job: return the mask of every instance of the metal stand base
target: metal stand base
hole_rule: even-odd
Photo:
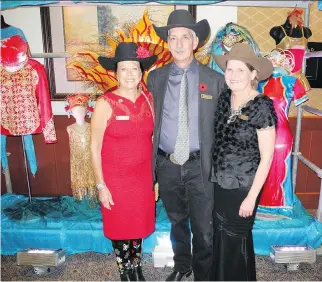
[[[29,202],[31,202],[32,198],[31,192],[31,188],[30,183],[28,170],[27,163],[27,159],[25,149],[24,140],[23,136],[21,136],[22,140],[22,144],[23,150],[24,160],[26,176],[28,189]]]
[[[43,267],[34,267],[34,270],[35,274],[42,275],[47,274],[51,272],[51,268],[50,267],[46,267],[47,266]]]
[[[7,193],[11,194],[13,193],[11,179],[10,175],[9,166],[7,166],[3,171],[4,175],[5,175],[6,191]]]
[[[299,269],[299,265],[301,264],[297,263],[294,263],[296,264],[291,263],[293,264],[288,264],[286,265],[287,271],[297,271]]]

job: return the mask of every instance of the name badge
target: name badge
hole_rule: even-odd
[[[128,120],[131,118],[128,116],[116,116],[116,120]]]
[[[246,121],[250,118],[246,115],[244,115],[242,114],[238,116],[240,120],[241,119]]]
[[[212,95],[205,94],[201,94],[201,98],[204,99],[212,100],[213,99]]]

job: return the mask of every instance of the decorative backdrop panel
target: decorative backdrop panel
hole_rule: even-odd
[[[226,0],[169,0],[156,0],[152,1],[142,0],[93,0],[89,1],[79,0],[74,0],[71,2],[78,3],[85,3],[85,2],[89,3],[98,4],[102,3],[117,4],[127,4],[125,5],[134,4],[146,4],[152,2],[161,4],[178,5],[192,5],[213,4],[224,1]],[[56,4],[60,2],[65,2],[63,1],[1,1],[1,10],[10,9],[15,8],[21,6],[39,6],[47,4]]]
[[[285,22],[287,15],[293,8],[278,8],[256,7],[238,7],[238,24],[247,28],[256,41],[260,48],[261,52],[268,52],[274,48],[275,48],[275,42],[269,34],[270,29],[275,26],[281,25]]]
[[[310,28],[312,32],[312,36],[309,40],[309,41],[314,42],[321,42],[322,40],[322,9],[321,12],[318,8],[318,2],[316,1],[312,3],[310,10]]]

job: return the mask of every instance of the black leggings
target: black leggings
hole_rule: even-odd
[[[131,269],[131,268],[141,266],[142,246],[142,239],[132,239],[128,240],[112,240],[112,245],[116,256],[117,264],[119,268],[120,274]]]

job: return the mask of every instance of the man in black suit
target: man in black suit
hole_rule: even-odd
[[[153,94],[155,109],[155,122],[153,152],[154,181],[159,183],[159,192],[171,224],[171,238],[174,255],[174,271],[167,277],[166,281],[180,281],[184,278],[189,276],[193,269],[195,280],[209,280],[209,272],[212,261],[212,244],[213,238],[212,213],[214,201],[213,196],[213,184],[208,181],[211,165],[211,148],[213,140],[213,122],[218,98],[225,86],[223,76],[208,67],[201,64],[194,58],[194,50],[203,45],[210,34],[210,27],[207,20],[197,22],[187,10],[175,10],[170,14],[167,25],[163,27],[154,27],[156,32],[168,45],[173,58],[174,62],[150,72],[147,83],[149,91]],[[191,255],[191,234],[189,226],[189,219],[193,237],[192,242],[193,250]]]

